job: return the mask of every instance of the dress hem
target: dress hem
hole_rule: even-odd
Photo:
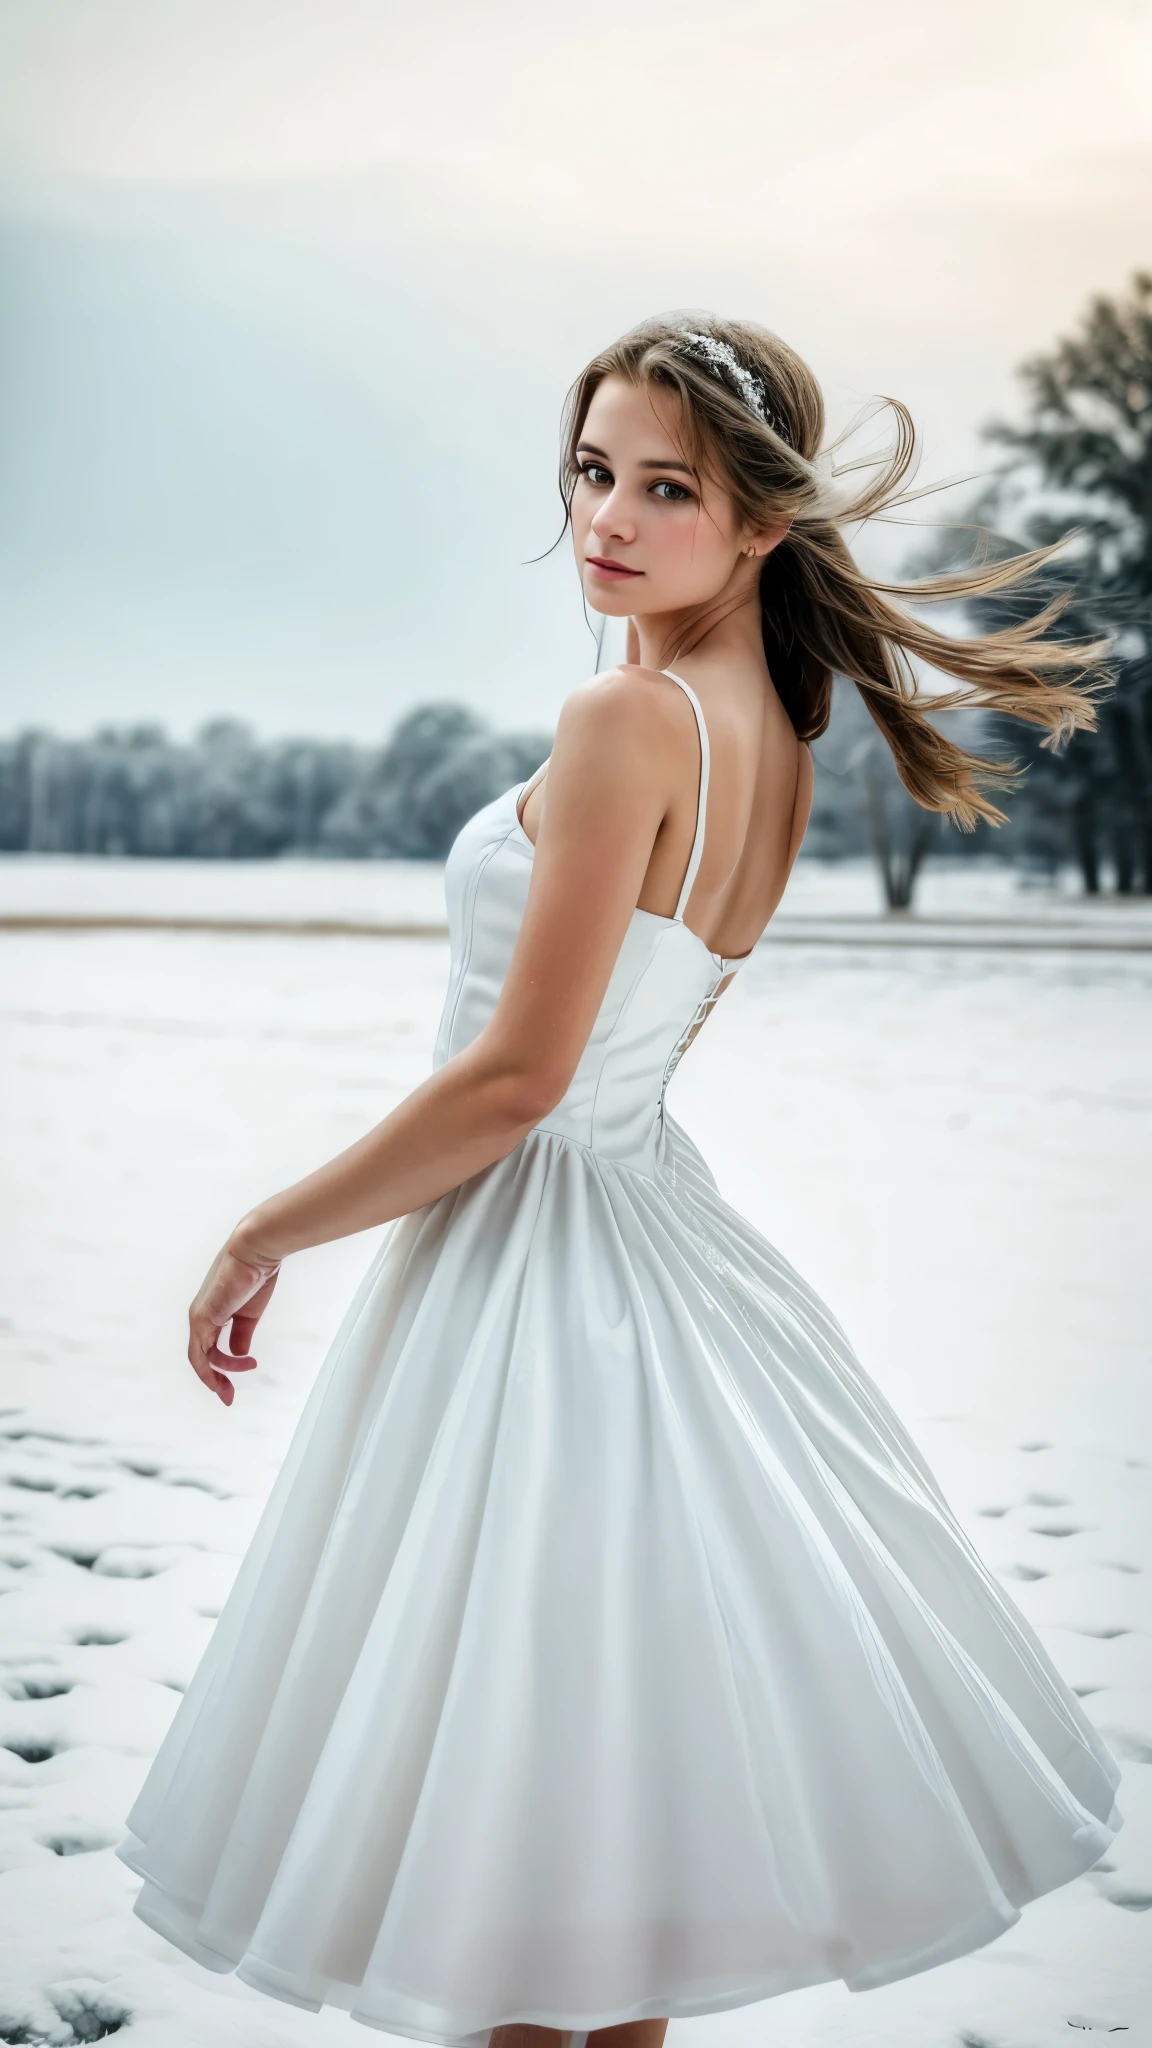
[[[1088,1870],[1105,1853],[1122,1820],[1114,1806],[1108,1820],[1080,1829],[1074,1839],[1084,1852],[1076,1866],[1017,1900],[990,1906],[934,1942],[902,1956],[875,1961],[848,1975],[831,1964],[776,1970],[763,1979],[704,1997],[662,1995],[604,2013],[531,2010],[509,2013],[471,2030],[437,2028],[434,2022],[419,2026],[386,2012],[357,2009],[353,1999],[360,1986],[344,1986],[344,1999],[328,1994],[318,1998],[295,1989],[290,1976],[247,1950],[233,1958],[203,1942],[193,1931],[194,1907],[157,1884],[136,1860],[144,1845],[131,1836],[113,1849],[117,1857],[145,1880],[132,1908],[137,1917],[195,1961],[217,1974],[234,1973],[239,1981],[274,1999],[309,2011],[344,2010],[353,2021],[407,2039],[436,2044],[436,2048],[488,2048],[492,2031],[503,2024],[529,2024],[585,2033],[651,2018],[686,2019],[760,2003],[823,1983],[839,1981],[854,1995],[914,1976],[987,1946],[1020,1921],[1023,1907]]]

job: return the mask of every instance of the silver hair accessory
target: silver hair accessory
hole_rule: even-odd
[[[790,439],[779,420],[768,406],[765,386],[763,380],[742,364],[730,344],[701,332],[685,331],[681,337],[683,344],[691,353],[703,356],[710,371],[720,381],[730,380],[749,409],[764,423],[770,426],[787,445],[791,445]]]

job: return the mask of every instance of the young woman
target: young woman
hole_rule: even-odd
[[[911,1441],[811,1289],[720,1195],[700,1154],[665,1106],[676,1061],[769,922],[802,842],[833,671],[855,679],[915,799],[964,823],[996,813],[980,785],[992,771],[927,722],[907,658],[920,655],[960,681],[952,700],[994,706],[1058,731],[1089,722],[1092,651],[1049,641],[1044,616],[989,640],[949,642],[853,565],[839,526],[892,502],[911,455],[906,430],[886,475],[851,506],[832,503],[818,385],[790,349],[761,327],[698,316],[649,322],[594,359],[570,393],[562,481],[587,603],[631,620],[630,659],[566,699],[549,762],[466,824],[446,864],[452,970],[430,1077],[361,1141],[239,1222],[192,1304],[190,1362],[226,1404],[283,1260],[293,1251],[394,1219],[320,1373],[216,1630],[135,1804],[118,1855],[145,1879],[134,1910],[188,1955],[292,2004],[338,2006],[390,2033],[467,2048],[660,2048],[668,2018],[738,2006],[833,1976],[863,1990],[974,1949],[1014,1923],[1023,1904],[1094,1864],[1114,1834],[1116,1765],[1024,1620],[973,1551]],[[1020,575],[1021,563],[929,586],[943,597]]]

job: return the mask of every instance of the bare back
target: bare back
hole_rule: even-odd
[[[812,800],[813,775],[810,749],[797,735],[774,689],[759,678],[710,672],[689,681],[698,698],[708,730],[710,758],[703,850],[683,921],[716,953],[737,960],[752,951],[779,903],[806,831]],[[700,740],[692,705],[667,672],[644,671],[653,688],[665,693],[667,716],[675,721],[676,751],[683,756],[683,768],[654,842],[637,907],[662,917],[672,917],[690,857],[695,833],[701,761]],[[542,809],[547,762],[529,783],[519,807],[520,824],[534,843]]]

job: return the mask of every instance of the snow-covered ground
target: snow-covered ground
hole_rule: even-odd
[[[443,866],[432,862],[380,860],[345,861],[294,859],[270,861],[196,861],[32,855],[0,855],[0,916],[46,917],[68,915],[240,921],[257,918],[290,923],[318,919],[410,924],[444,924]]]
[[[184,1306],[218,1242],[245,1206],[349,1141],[426,1073],[448,962],[443,941],[177,932],[0,934],[4,1179],[0,1455],[0,1720],[0,2041],[93,2039],[119,2022],[138,2048],[363,2041],[347,2014],[302,2012],[190,1963],[130,1913],[138,1881],[111,1852],[149,1757],[202,1650],[340,1312],[373,1247],[363,1238],[305,1255],[284,1276],[259,1355],[229,1412],[202,1388],[183,1359]],[[1050,2048],[1093,2028],[1152,2043],[1152,1259],[1152,958],[1146,953],[877,952],[764,947],[741,973],[676,1073],[669,1102],[711,1161],[724,1191],[817,1283],[920,1438],[966,1523],[1125,1762],[1124,1829],[1106,1865],[1027,1910],[1018,1927],[980,1954],[857,1998],[835,1985],[670,2027],[669,2048]],[[389,869],[290,863],[277,884],[299,906],[302,888],[395,890],[394,904],[414,904]],[[219,900],[227,878],[171,864],[165,874],[195,904]],[[86,865],[95,893],[134,863]],[[53,863],[57,909],[76,905],[76,890]],[[272,901],[251,870],[253,916]],[[417,882],[440,912],[437,870]]]
[[[443,870],[437,863],[412,861],[337,861],[298,859],[211,862],[39,855],[0,855],[0,925],[74,919],[216,924],[266,923],[274,927],[313,923],[406,930],[444,925]],[[1078,876],[1069,868],[1049,883],[997,862],[929,861],[916,890],[916,921],[948,927],[1035,927],[1105,942],[1141,940],[1152,949],[1152,902],[1138,898],[1083,898]],[[771,936],[818,922],[872,921],[883,914],[878,876],[871,860],[801,861],[794,871]]]

